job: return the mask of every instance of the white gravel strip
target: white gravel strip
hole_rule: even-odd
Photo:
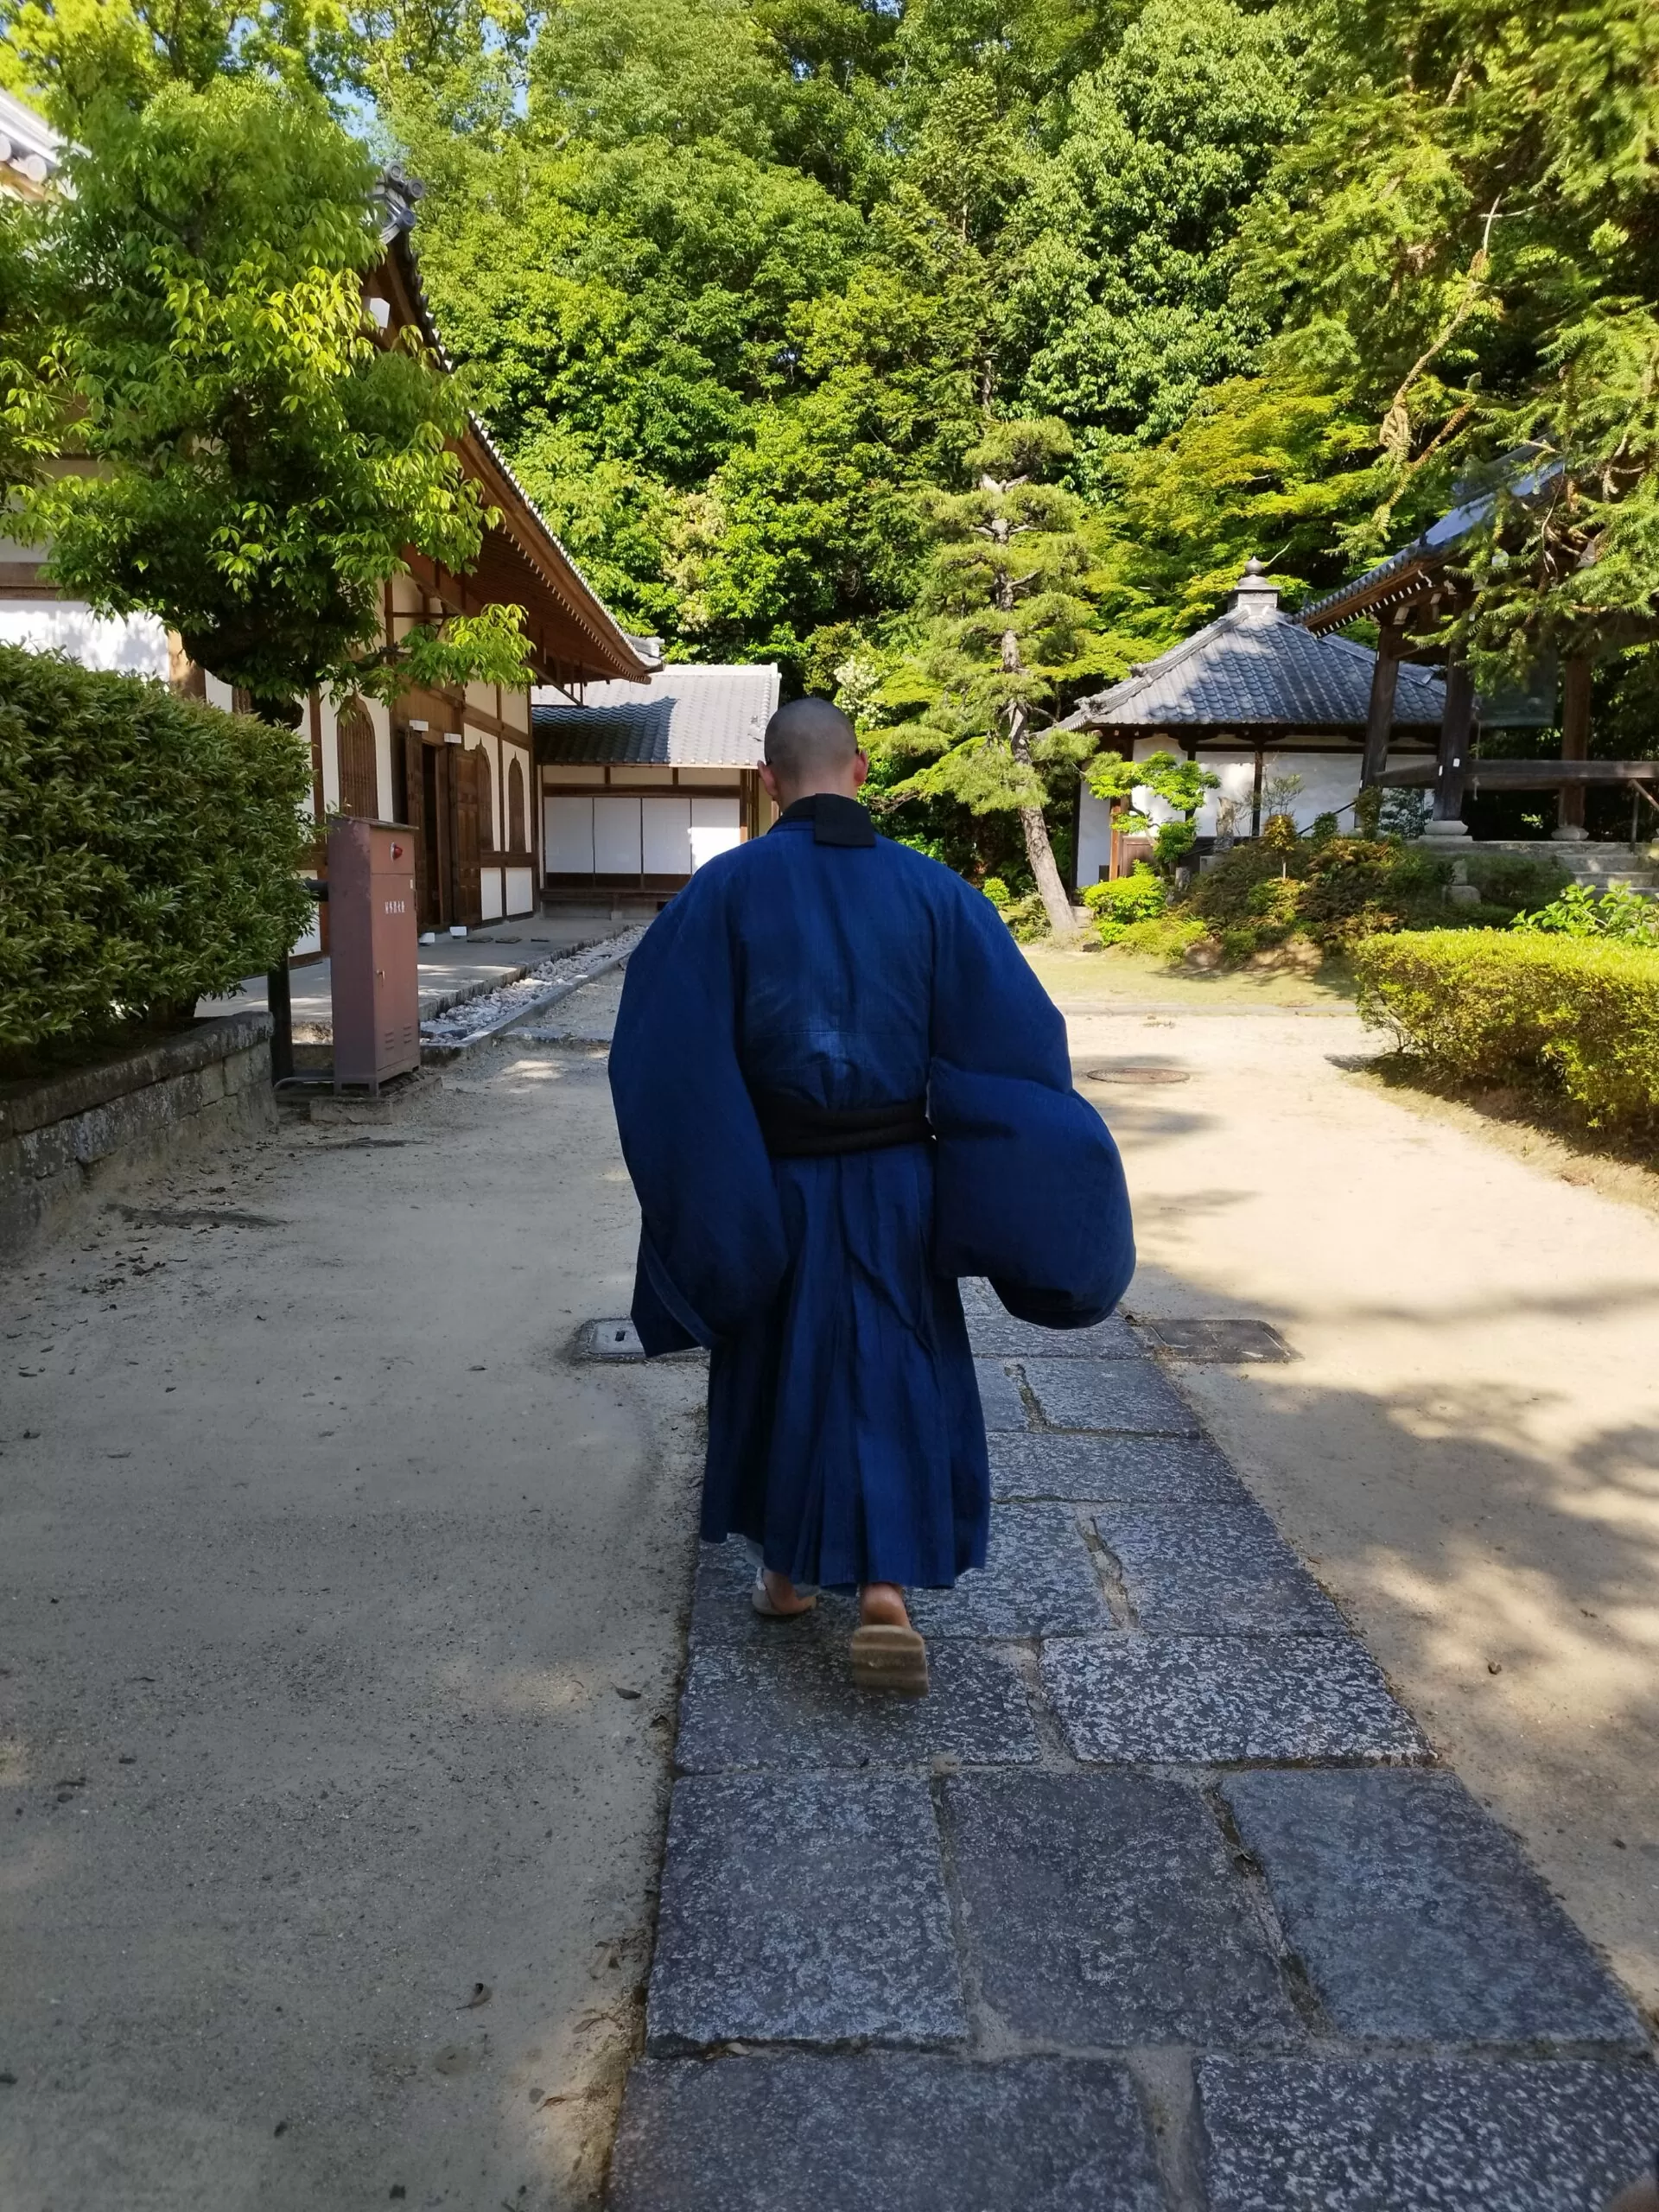
[[[420,1025],[423,1051],[438,1058],[459,1053],[531,1014],[538,1012],[624,963],[645,932],[642,925],[577,952],[537,964],[514,982],[480,995]]]

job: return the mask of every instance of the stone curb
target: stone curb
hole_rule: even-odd
[[[640,928],[589,949],[604,956],[578,975],[549,981],[547,988],[505,1008],[461,1035],[428,1037],[425,1033],[433,1022],[423,1017],[422,1060],[441,1065],[457,1058],[476,1046],[556,1003],[626,963],[645,932]],[[530,968],[513,984],[492,986],[492,991],[511,992],[537,971]],[[577,955],[565,955],[556,963],[541,964],[562,966]]]

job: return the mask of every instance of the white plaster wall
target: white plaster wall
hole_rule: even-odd
[[[207,703],[226,711],[233,711],[234,697],[232,687],[211,674],[205,674],[205,696]]]
[[[1084,786],[1081,795],[1077,856],[1077,886],[1079,891],[1104,878],[1109,872],[1110,849],[1109,807],[1096,798]]]
[[[1361,753],[1357,745],[1325,753],[1286,749],[1263,753],[1263,785],[1278,774],[1300,776],[1303,786],[1288,808],[1299,830],[1307,830],[1322,812],[1343,816],[1342,829],[1351,830],[1351,817],[1347,816],[1360,789]],[[1217,834],[1217,798],[1226,796],[1239,803],[1236,835],[1249,835],[1255,760],[1251,751],[1228,752],[1201,750],[1198,765],[1221,777],[1221,792],[1207,794],[1194,822],[1200,836]],[[1109,809],[1085,788],[1082,793],[1078,845],[1078,889],[1096,881],[1109,861]],[[1135,794],[1135,804],[1155,823],[1176,818],[1176,812],[1141,786]],[[1177,747],[1154,741],[1137,741],[1133,758],[1142,760],[1159,751],[1179,752]],[[1389,755],[1390,766],[1421,758],[1421,753],[1397,750]]]
[[[504,870],[486,864],[480,868],[480,910],[483,920],[486,923],[502,919],[504,912],[502,881]]]
[[[532,914],[536,909],[533,869],[519,868],[503,870],[506,883],[506,904],[508,915],[514,917]]]
[[[84,602],[51,601],[0,601],[0,641],[32,651],[60,652],[85,668],[168,679],[168,653],[165,627],[156,618],[144,614],[111,619],[94,615]]]

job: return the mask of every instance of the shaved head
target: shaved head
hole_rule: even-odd
[[[850,777],[861,750],[853,725],[842,711],[823,697],[806,696],[788,702],[775,712],[766,726],[764,742],[765,760],[779,785],[792,794],[803,794],[823,789],[842,789]]]

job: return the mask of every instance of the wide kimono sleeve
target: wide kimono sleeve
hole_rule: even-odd
[[[733,1334],[772,1300],[785,1273],[788,1252],[772,1170],[735,1048],[736,983],[732,942],[717,867],[680,894],[658,918],[629,960],[610,1058],[610,1082],[625,1159],[641,1207],[643,1224],[632,1317],[648,1355],[682,1350]]]
[[[1102,1117],[1072,1087],[1065,1023],[988,901],[964,890],[938,912],[928,1110],[937,1138],[935,1268],[942,1274],[988,1276],[1006,1308],[1020,1319],[1056,1328],[1090,1325],[1108,1314],[1128,1285],[1136,1263],[1129,1202],[1118,1150]]]

